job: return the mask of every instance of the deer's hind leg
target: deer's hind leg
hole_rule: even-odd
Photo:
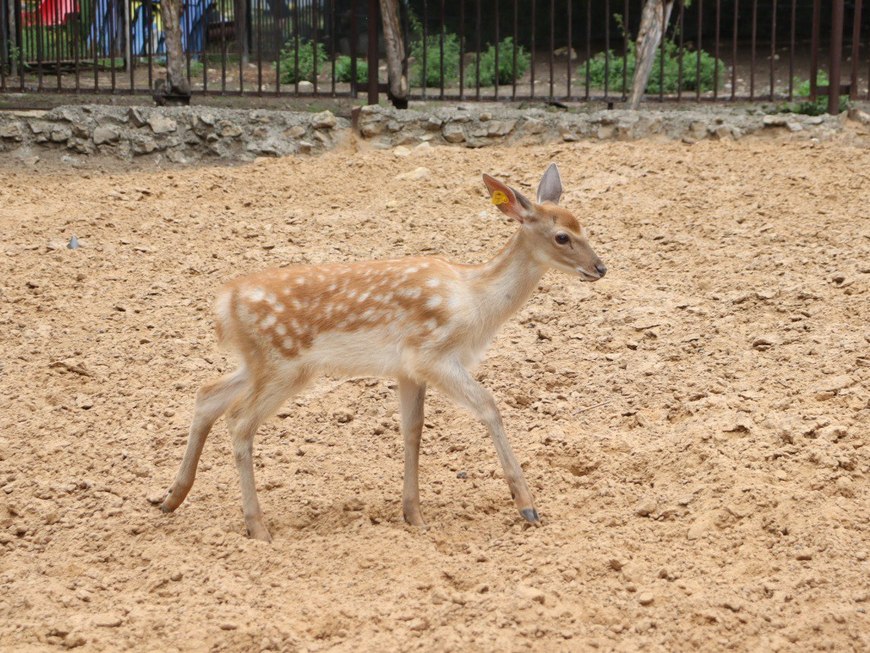
[[[240,477],[243,511],[248,534],[253,538],[265,541],[271,541],[271,536],[263,521],[263,515],[258,501],[254,476],[253,459],[253,439],[257,430],[263,421],[273,414],[286,399],[301,390],[311,377],[305,370],[295,370],[291,375],[284,374],[278,375],[264,374],[250,385],[247,390],[230,408],[228,414],[228,421],[236,464]]]
[[[186,451],[177,475],[161,506],[163,512],[172,512],[184,501],[194,483],[197,467],[205,441],[214,423],[242,393],[249,380],[247,369],[243,366],[215,381],[202,386],[197,393],[195,402],[194,415],[192,419]]]
[[[426,388],[425,383],[418,383],[404,377],[399,377],[398,386],[402,433],[405,447],[404,455],[403,514],[405,521],[414,526],[425,526],[420,507],[418,472],[419,464],[419,450],[424,417],[424,403]]]

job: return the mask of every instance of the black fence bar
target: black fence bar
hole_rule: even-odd
[[[94,91],[98,90],[100,87],[100,67],[99,52],[96,45],[96,42],[91,44],[91,52],[86,54],[93,55],[94,77]],[[92,16],[94,17],[94,21],[99,22],[100,18],[105,18],[100,15],[100,9],[97,4],[97,0],[93,0],[91,3]]]
[[[565,98],[572,98],[571,87],[572,78],[573,54],[574,54],[572,32],[572,10],[573,2],[568,0],[567,5],[567,32],[566,55],[566,87]],[[516,52],[518,40],[515,27],[514,42]],[[514,92],[513,97],[515,100],[516,94],[516,79],[514,82]],[[515,55],[514,62],[514,70],[517,70],[517,59]]]
[[[37,61],[37,87],[39,91],[44,90],[43,83],[43,70],[44,54],[43,41],[44,27],[43,23],[42,12],[37,12],[36,27],[37,29],[35,43],[36,41]]]
[[[499,3],[496,3],[495,8],[495,15],[494,28],[495,32],[494,41],[494,65],[495,71],[494,80],[494,97],[498,100],[499,88],[499,40],[500,36],[499,29],[499,13],[498,9]],[[460,67],[462,65],[460,61]]]
[[[701,59],[703,44],[703,0],[699,0],[697,11],[697,29],[696,34],[697,38],[696,49],[696,64],[695,89],[696,101],[700,101],[702,89],[701,78]]]
[[[519,52],[518,11],[518,0],[514,0],[513,5],[513,66],[514,70],[518,69]],[[514,101],[517,96],[517,76],[515,75],[512,81],[512,92],[511,97]],[[571,2],[568,3],[569,11],[568,21],[569,29],[569,50],[570,48],[570,26],[571,22],[570,11]],[[567,95],[570,95],[570,54],[569,59],[568,82],[569,86]]]
[[[850,89],[850,99],[855,101],[858,97],[858,74],[860,63],[860,42],[861,32],[860,32],[862,13],[862,0],[855,0],[853,19],[851,58]]]
[[[739,13],[739,0],[735,0],[734,5],[732,37],[732,45],[731,88],[731,100],[736,100],[737,84],[737,73],[738,41]]]
[[[752,16],[751,23],[752,27],[751,46],[750,83],[749,99],[752,100],[755,98],[755,75],[757,59],[756,57],[757,43],[757,25],[758,5],[757,0],[752,0]]]
[[[422,34],[422,61],[420,64],[422,71],[421,75],[422,85],[422,94],[425,99],[428,85],[428,74],[429,58],[428,54],[429,44],[428,17],[427,4],[424,0],[423,5]],[[372,32],[370,26],[369,38],[372,39]],[[375,31],[374,36],[378,35]],[[372,51],[370,45],[370,52]]]
[[[555,0],[550,0],[549,33],[549,46],[548,59],[549,81],[549,99],[552,100],[555,98],[554,63],[555,39]]]
[[[775,97],[775,70],[776,52],[777,0],[772,0],[772,11],[771,18],[770,41],[769,70],[769,98],[772,102]]]
[[[605,99],[609,98],[611,52],[610,47],[610,20],[605,20],[604,37],[604,86],[603,90]],[[610,16],[610,7],[609,0],[605,0],[605,16]]]
[[[659,101],[663,101],[664,97],[664,66],[666,50],[666,34],[663,28],[661,43],[659,49],[660,55],[659,62],[660,60],[659,71]],[[662,24],[665,25],[666,9],[665,5],[663,2],[661,6],[662,12]]]
[[[445,39],[446,35],[445,14],[445,0],[440,0],[439,23],[439,51],[440,61],[439,70],[440,82],[439,86],[440,92],[439,98],[443,100],[445,96]]]
[[[475,27],[474,31],[476,35],[476,47],[475,52],[480,53],[482,49],[481,34],[482,13],[481,0],[476,0],[476,12]],[[478,102],[481,98],[481,87],[479,83],[481,70],[481,60],[480,56],[475,56],[474,61],[475,97]]]
[[[841,69],[842,47],[844,20],[844,0],[832,0],[831,29],[831,38],[829,72],[828,101],[828,113],[833,114],[839,113],[839,100],[841,80]]]
[[[536,28],[536,0],[531,0],[531,35],[530,39],[531,57],[530,95],[530,99],[535,97],[535,90],[536,58],[537,54],[536,45]]]
[[[795,57],[796,35],[796,0],[791,0],[790,38],[789,53],[789,69],[788,90],[787,99],[792,102],[794,95],[794,65]]]
[[[350,20],[350,29],[351,33],[349,46],[350,58],[350,94],[352,98],[356,98],[358,93],[358,66],[357,55],[358,29],[357,6],[356,0],[350,2],[350,9],[351,13]],[[369,71],[368,75],[372,75],[371,71]]]
[[[677,98],[678,103],[682,98],[682,92],[684,77],[684,58],[685,50],[684,46],[685,20],[685,4],[683,0],[679,1],[678,29],[679,34],[678,59]]]
[[[460,0],[460,22],[459,51],[459,58],[460,62],[465,60],[466,47],[465,24],[465,0]],[[465,100],[465,66],[460,66],[459,71],[459,98]]]
[[[591,61],[592,57],[591,50],[591,22],[592,0],[587,0],[586,5],[587,10],[586,15],[586,57],[584,69],[585,75],[585,88],[584,99],[588,101],[590,97],[591,67]]]
[[[629,50],[628,43],[630,39],[628,32],[628,25],[630,20],[628,4],[628,0],[626,0],[622,8],[622,17],[625,22],[626,27],[623,29],[622,40],[622,101],[625,102],[628,85],[628,54]]]
[[[718,99],[719,88],[720,84],[720,49],[721,27],[721,0],[716,0],[715,17],[714,57],[714,79],[713,96],[714,100]]]
[[[378,68],[378,23],[380,19],[378,0],[369,0],[368,5],[368,46],[367,53],[368,75],[368,104],[378,104],[378,85],[379,81]]]
[[[9,18],[8,6],[0,5],[0,92],[7,92],[7,68],[10,76],[12,73],[12,62],[11,49],[9,46],[9,27],[7,22]]]
[[[814,102],[817,98],[818,76],[819,47],[820,41],[820,28],[821,0],[814,0],[813,8],[811,46],[810,81],[810,100]]]

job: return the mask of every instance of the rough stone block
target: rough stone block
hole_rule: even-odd
[[[332,129],[336,126],[337,122],[336,118],[332,112],[328,110],[313,115],[310,122],[315,129]]]
[[[131,143],[131,151],[136,155],[149,154],[157,150],[158,146],[156,140],[149,136],[136,136]]]
[[[226,120],[222,120],[218,122],[217,127],[221,136],[225,138],[238,138],[244,133],[243,129],[234,123]]]
[[[146,119],[140,109],[134,107],[127,110],[127,117],[130,123],[137,127],[144,127],[147,123]]]
[[[0,139],[4,139],[21,142],[22,136],[21,127],[16,123],[9,123],[0,125]]]
[[[449,123],[444,125],[442,130],[442,134],[445,140],[450,143],[457,143],[464,142],[466,139],[464,130],[460,125],[453,123]]]
[[[99,126],[94,129],[93,136],[94,145],[98,145],[117,142],[120,138],[120,133],[116,128],[109,126]]]
[[[382,134],[384,130],[384,124],[379,121],[373,121],[367,120],[360,125],[360,132],[364,137],[369,138]]]
[[[173,132],[177,130],[177,122],[171,118],[162,115],[158,113],[152,113],[148,118],[147,122],[151,129],[156,134],[163,134]]]

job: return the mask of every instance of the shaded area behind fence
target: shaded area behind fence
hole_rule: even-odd
[[[630,87],[634,64],[633,43],[639,23],[642,0],[416,0],[402,4],[412,98],[479,100],[623,101]],[[687,7],[678,1],[647,90],[648,98],[686,100],[718,99],[775,100],[815,94],[811,70],[830,73],[831,47],[843,49],[840,82],[852,97],[870,98],[870,18],[859,0],[843,1],[841,44],[832,37],[832,24],[838,19],[831,3],[811,0],[695,0]],[[193,93],[354,97],[368,85],[368,74],[382,67],[368,61],[371,2],[364,0],[189,0],[184,3],[182,38]],[[164,75],[165,49],[159,3],[152,0],[0,0],[0,91],[107,93],[151,93],[155,80]],[[822,75],[818,83],[827,86],[827,75]]]

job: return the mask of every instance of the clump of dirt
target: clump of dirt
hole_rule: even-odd
[[[80,646],[87,650],[698,650],[868,650],[870,542],[867,427],[870,410],[870,223],[865,188],[870,152],[850,146],[746,139],[739,142],[571,144],[471,151],[446,148],[331,153],[318,158],[267,159],[241,167],[135,170],[4,169],[0,198],[0,329],[4,351],[0,363],[0,649],[25,650]],[[488,201],[479,175],[485,171],[530,192],[550,160],[560,164],[568,206],[586,223],[609,272],[597,285],[549,272],[536,295],[502,331],[477,375],[499,398],[510,440],[524,467],[545,526],[531,529],[517,516],[483,427],[436,393],[430,393],[422,447],[421,490],[428,530],[411,529],[401,519],[402,452],[392,380],[324,379],[266,423],[255,442],[259,496],[274,540],[271,546],[245,538],[234,462],[222,422],[211,433],[192,494],[176,513],[164,516],[148,500],[161,497],[178,469],[196,387],[233,367],[215,348],[210,306],[217,286],[236,274],[274,265],[440,253],[458,261],[481,261],[498,250],[514,229]]]

